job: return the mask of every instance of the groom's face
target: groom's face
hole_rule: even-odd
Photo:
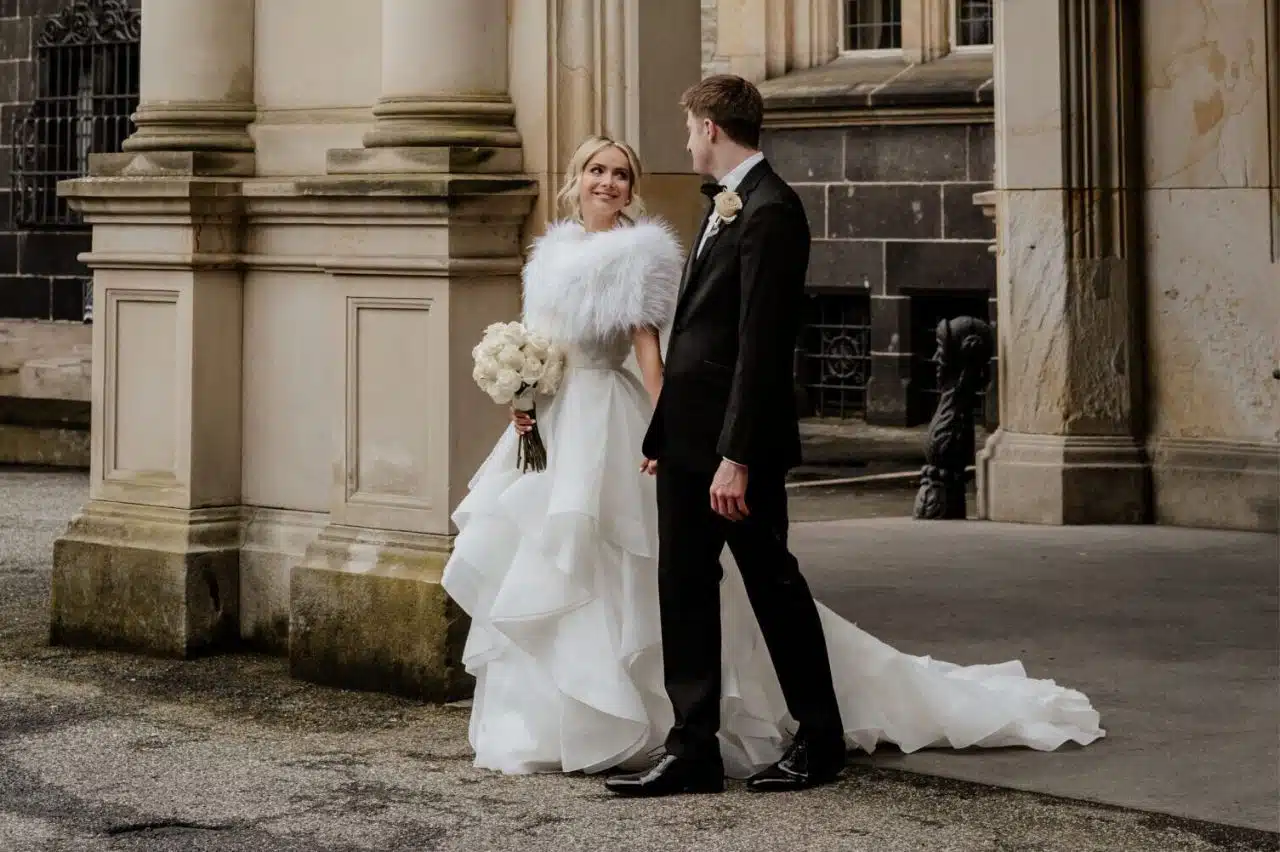
[[[693,172],[707,176],[711,173],[712,161],[711,149],[715,132],[715,126],[708,120],[699,118],[693,114],[687,112],[687,118],[686,122],[688,133],[687,149],[691,155]]]

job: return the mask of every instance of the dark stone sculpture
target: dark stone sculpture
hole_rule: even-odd
[[[914,506],[914,517],[918,519],[966,519],[966,468],[975,461],[975,408],[978,394],[986,387],[990,377],[990,362],[994,352],[994,337],[991,327],[985,322],[969,316],[940,321],[936,330],[937,346],[933,359],[936,365],[938,386],[941,393],[938,406],[930,425],[926,447],[926,465],[921,472],[921,483]]]

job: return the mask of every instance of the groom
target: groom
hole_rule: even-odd
[[[764,109],[758,89],[737,76],[713,76],[690,88],[683,97],[694,171],[716,179],[702,189],[714,201],[687,259],[668,347],[663,387],[643,447],[646,471],[656,472],[659,507],[659,582],[666,687],[676,719],[666,742],[666,756],[648,772],[611,778],[605,786],[625,796],[723,791],[724,775],[717,738],[721,704],[720,555],[727,542],[738,566],[798,734],[781,760],[748,781],[750,790],[797,790],[833,781],[844,765],[845,745],[823,632],[815,604],[794,556],[787,550],[786,472],[801,459],[793,389],[793,354],[799,329],[811,238],[798,195],[774,172],[758,148]]]

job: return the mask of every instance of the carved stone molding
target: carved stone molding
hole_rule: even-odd
[[[1138,249],[1142,237],[1135,223],[1141,184],[1141,140],[1138,122],[1138,4],[1123,0],[1063,0],[1060,7],[1062,40],[1061,62],[1063,134],[1063,180],[1067,225],[1067,258],[1078,259],[1128,258]]]
[[[1280,0],[1269,0],[1266,7],[1267,66],[1269,118],[1270,187],[1272,231],[1272,263],[1280,263]]]
[[[36,42],[36,47],[47,47],[69,45],[112,44],[133,43],[140,40],[141,30],[141,16],[138,10],[131,8],[127,0],[77,0],[48,21]]]

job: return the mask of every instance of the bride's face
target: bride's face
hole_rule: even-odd
[[[614,216],[631,202],[633,177],[627,156],[617,147],[608,147],[599,152],[587,164],[580,179],[579,198],[584,216]]]

